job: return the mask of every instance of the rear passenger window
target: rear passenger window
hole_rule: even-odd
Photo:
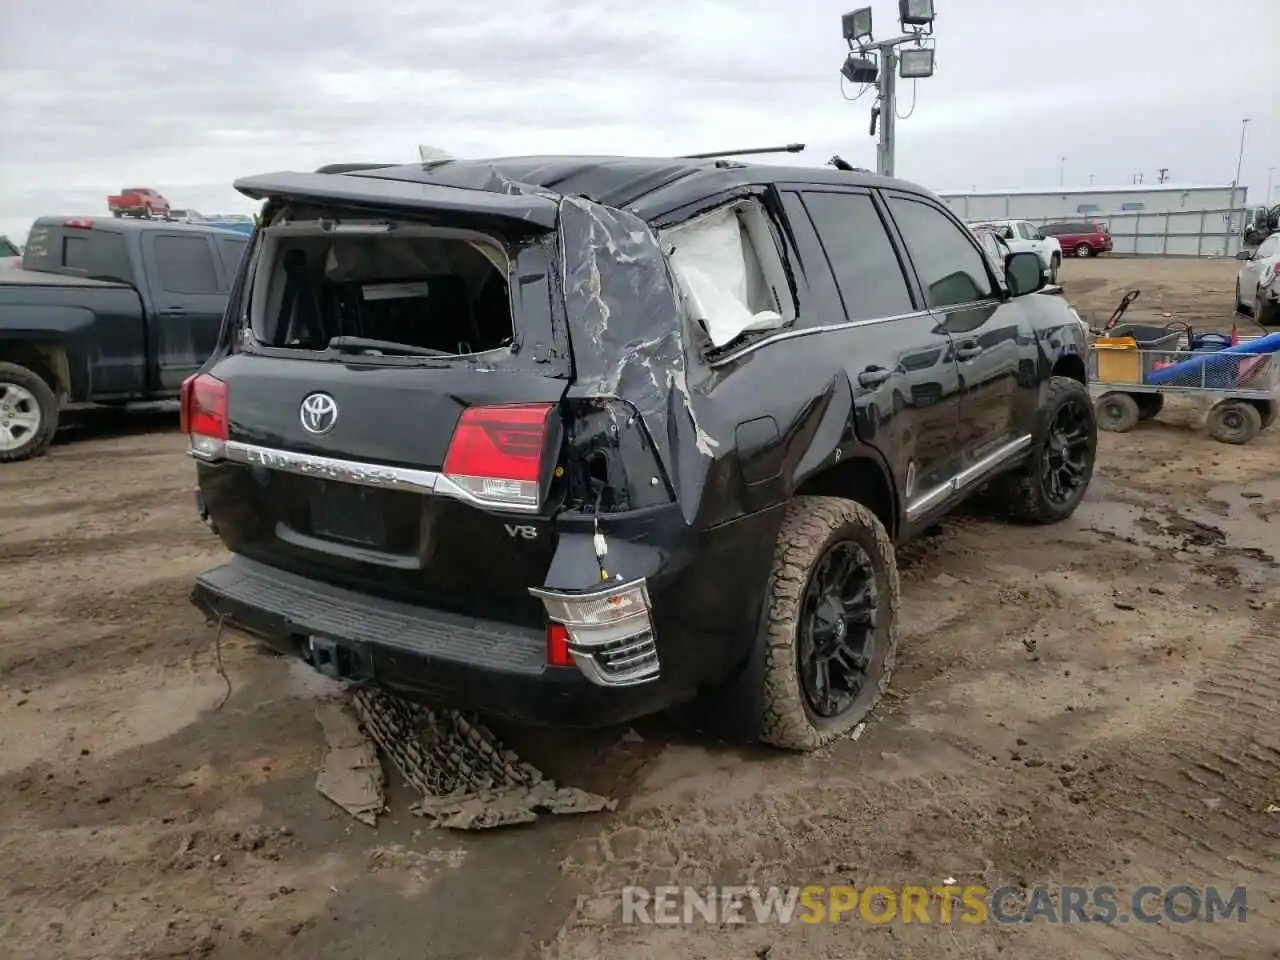
[[[167,292],[187,294],[213,294],[219,292],[217,277],[209,245],[205,236],[157,235],[154,241],[154,250],[159,286]]]
[[[824,248],[841,293],[848,320],[873,319],[908,314],[915,310],[901,265],[883,222],[869,195],[806,191],[803,195],[804,204]]]
[[[931,307],[942,308],[987,299],[994,295],[992,283],[983,257],[970,236],[940,211],[925,203],[892,196],[889,200],[890,210],[902,234]]]
[[[218,237],[217,246],[227,280],[228,285],[233,283],[238,271],[240,262],[248,245],[248,239]]]

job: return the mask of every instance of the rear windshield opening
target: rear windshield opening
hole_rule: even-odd
[[[320,351],[339,344],[360,353],[424,352],[441,355],[465,355],[502,348],[510,344],[514,335],[508,288],[508,261],[504,249],[494,241],[411,227],[387,233],[337,233],[317,227],[290,225],[268,229],[253,291],[252,324],[255,336],[264,345]]]

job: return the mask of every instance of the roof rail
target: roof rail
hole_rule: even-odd
[[[393,163],[339,163],[329,164],[317,169],[315,173],[330,174],[338,174],[373,169],[389,168],[398,165]]]
[[[805,144],[799,143],[793,143],[784,145],[772,147],[749,148],[681,155],[677,159],[711,159],[735,156],[786,153],[801,153],[805,148]]]

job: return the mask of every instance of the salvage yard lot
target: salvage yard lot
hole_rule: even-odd
[[[317,795],[313,783],[323,744],[314,705],[327,688],[308,671],[229,634],[221,647],[231,693],[217,671],[213,635],[185,599],[194,573],[219,559],[221,547],[194,516],[191,467],[171,415],[90,424],[38,460],[0,469],[0,954],[17,957],[598,958],[996,957],[1273,957],[1280,938],[1280,813],[1280,708],[1280,429],[1239,448],[1217,444],[1177,405],[1132,435],[1102,435],[1098,475],[1085,503],[1069,523],[1027,532],[969,510],[903,554],[903,632],[893,695],[860,739],[809,757],[718,748],[649,724],[623,740],[621,731],[510,737],[522,755],[562,782],[616,796],[619,811],[469,836],[429,830],[393,787],[390,814],[370,830]],[[838,927],[621,927],[617,891],[626,884],[938,885],[951,876],[961,884],[1247,885],[1246,923],[1033,927],[846,923]],[[1131,318],[1173,313],[1200,329],[1229,329],[1234,262],[1105,258],[1064,264],[1063,285],[1080,312],[1100,325],[1126,288],[1143,289]]]

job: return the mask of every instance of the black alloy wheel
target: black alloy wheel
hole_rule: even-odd
[[[869,682],[869,671],[875,652],[876,617],[878,600],[871,558],[859,544],[846,540],[831,545],[814,569],[803,599],[797,649],[799,675],[803,692],[810,708],[816,715],[825,718],[838,717],[852,706]]]
[[[1071,398],[1060,406],[1049,426],[1045,441],[1045,451],[1041,461],[1043,487],[1047,499],[1058,505],[1067,503],[1076,496],[1088,477],[1088,461],[1090,454],[1090,432],[1091,412],[1080,399]]]

